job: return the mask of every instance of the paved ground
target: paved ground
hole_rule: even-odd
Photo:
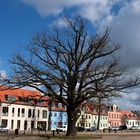
[[[23,137],[22,135],[22,137],[18,136],[19,137],[9,136],[11,137],[7,136],[0,136],[0,140],[47,140],[47,137],[43,137],[33,136],[27,136]],[[91,139],[94,140],[140,140],[140,136],[115,136],[109,135],[111,136],[104,136],[101,138],[95,139]],[[52,139],[55,140],[57,139]]]
[[[100,139],[100,140],[140,140],[140,136],[103,136],[102,139]],[[99,140],[99,139],[98,140]]]
[[[140,136],[104,136],[100,139],[91,139],[94,140],[140,140]],[[18,137],[8,138],[2,139],[4,138],[1,139],[0,137],[0,140],[47,140],[47,138],[45,137],[34,137],[36,136],[29,137],[25,136],[27,137]]]
[[[140,132],[128,132],[130,133],[126,132],[119,132],[117,133],[94,133],[86,134],[88,133],[80,134],[81,135],[88,135],[93,138],[91,139],[93,140],[140,140]],[[0,140],[46,140],[48,139],[46,135],[42,134],[44,135],[39,136],[35,135],[37,136],[33,135],[33,136],[26,134],[28,135],[22,135],[24,134],[16,136],[14,134],[10,135],[12,134],[0,134]],[[62,134],[57,135],[57,139],[51,138],[51,140],[57,140],[59,139],[58,136],[63,135],[65,134],[63,133],[64,134],[60,133]]]

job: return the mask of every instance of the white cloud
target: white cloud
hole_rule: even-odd
[[[59,18],[58,20],[54,21],[52,25],[56,26],[57,27],[67,27],[67,21],[66,23],[64,18]]]
[[[114,4],[118,3],[122,0],[69,0],[61,0],[57,1],[53,0],[19,0],[22,2],[30,6],[34,7],[41,16],[46,17],[49,15],[56,15],[62,13],[65,8],[70,8],[75,6],[75,7],[77,6],[79,10],[76,12],[88,19],[92,21],[92,22],[96,22],[102,19],[111,14],[111,9]]]
[[[117,104],[117,106],[118,104],[120,108],[123,109],[135,110],[139,110],[140,108],[140,101],[139,103],[140,99],[140,93],[139,95],[140,90],[138,87],[136,90],[135,88],[133,92],[133,90],[129,93],[128,94],[122,93],[122,97],[121,98],[117,98],[113,99],[113,103]]]
[[[83,0],[69,0],[71,1],[65,0],[61,0],[57,1],[53,0],[19,0],[22,2],[28,5],[33,7],[38,11],[40,15],[44,17],[49,15],[51,14],[55,15],[60,13],[62,12],[64,8],[69,8],[73,6],[76,6],[87,3],[89,1],[92,1],[90,0],[86,0],[88,1]]]
[[[5,78],[7,77],[7,75],[6,71],[2,70],[0,70],[0,77]]]

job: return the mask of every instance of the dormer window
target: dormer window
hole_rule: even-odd
[[[58,108],[62,108],[62,104],[60,103],[58,103]]]
[[[105,110],[102,110],[103,113],[105,113]]]
[[[94,109],[94,113],[98,112],[96,111],[98,110]]]
[[[55,107],[55,103],[53,103],[52,102],[51,107]]]
[[[11,102],[15,102],[16,100],[16,96],[10,95],[5,95],[5,97],[6,101]]]

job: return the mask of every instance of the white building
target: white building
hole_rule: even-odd
[[[122,120],[122,124],[128,125],[126,126],[129,128],[133,126],[139,126],[140,124],[140,118],[134,113],[130,111],[126,110],[122,110],[121,112],[122,118],[121,116]]]
[[[48,110],[47,103],[45,100],[41,102],[36,104],[31,101],[31,100],[26,102],[21,101],[18,99],[25,98],[23,99],[31,98],[31,97],[35,99],[39,98],[40,94],[39,92],[35,91],[26,90],[22,89],[15,89],[17,90],[12,90],[0,91],[0,125],[2,125],[7,126],[10,130],[14,130],[18,128],[20,130],[30,130],[39,126],[45,128],[43,129],[48,129]]]
[[[99,129],[102,130],[105,128],[108,128],[108,117],[107,113],[101,113],[100,118],[100,120]],[[92,119],[93,120],[92,123],[93,121],[92,126],[93,126],[97,127],[98,119],[98,115],[97,114],[93,114]]]
[[[81,126],[85,128],[85,129],[89,129],[91,127],[97,127],[98,117],[98,110],[97,105],[94,105],[90,103],[86,104],[85,106],[83,106],[81,110],[82,110],[80,115],[78,119],[76,124],[77,126]],[[105,128],[108,128],[108,116],[107,111],[104,106],[101,109],[100,117],[100,121],[99,128],[101,130]]]

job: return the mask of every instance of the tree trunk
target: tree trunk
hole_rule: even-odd
[[[77,133],[76,125],[77,117],[77,111],[71,108],[72,107],[67,107],[68,123],[68,127],[67,134],[65,135],[70,136],[75,136]]]
[[[99,104],[98,113],[98,119],[97,126],[97,130],[99,130],[100,126],[100,120],[101,110],[101,106]]]
[[[48,123],[48,130],[51,130],[51,120],[52,108],[52,101],[50,97],[49,102],[49,110]]]

